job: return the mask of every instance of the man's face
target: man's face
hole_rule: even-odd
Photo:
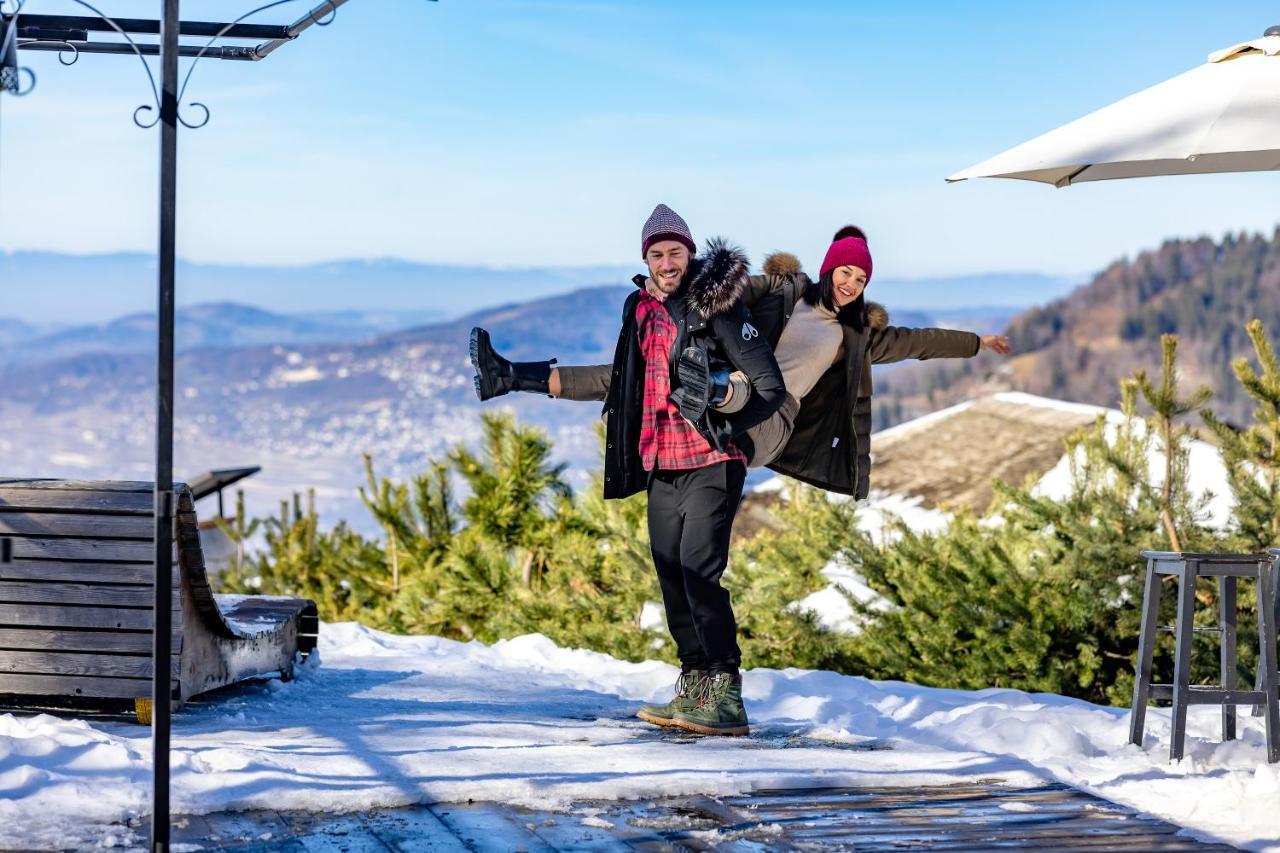
[[[688,248],[681,242],[674,240],[664,240],[652,244],[646,254],[646,261],[650,274],[658,289],[667,295],[671,295],[679,288],[691,259]]]

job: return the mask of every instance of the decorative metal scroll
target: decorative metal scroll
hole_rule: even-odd
[[[17,31],[22,12],[30,0],[0,0],[0,79],[0,92],[26,96],[36,85],[36,75],[31,69],[17,64]],[[143,66],[151,92],[151,103],[143,104],[134,109],[133,120],[139,128],[148,129],[156,126],[160,119],[160,93],[153,70],[135,40],[112,18],[85,0],[72,1],[93,13],[124,39]],[[237,25],[260,13],[300,0],[274,0],[245,13],[226,25],[210,38],[193,57],[180,86],[177,100],[181,104],[196,67],[215,44]],[[39,39],[42,45],[59,46],[58,59],[65,66],[74,65],[82,52],[74,43],[59,40]],[[206,104],[192,100],[185,105],[202,113],[197,121],[189,121],[179,109],[178,120],[187,129],[197,129],[208,124],[212,114]],[[307,16],[311,23],[318,26],[328,26],[336,19],[337,5],[330,5],[328,11],[317,16],[318,6],[308,11]],[[257,59],[256,49],[248,49],[253,58]]]
[[[11,14],[6,10],[4,0],[0,0],[0,92],[25,97],[36,85],[36,74],[29,68],[18,65],[16,14],[22,7],[22,0],[18,0],[17,4]]]

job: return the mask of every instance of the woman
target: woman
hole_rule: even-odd
[[[765,467],[820,488],[862,499],[869,492],[872,378],[871,365],[912,359],[969,358],[986,349],[1005,356],[1010,350],[1007,337],[941,329],[919,329],[891,326],[884,306],[864,299],[874,266],[863,230],[847,225],[835,234],[822,263],[817,282],[807,276],[794,256],[778,252],[765,261],[764,275],[750,277],[740,297],[750,309],[754,324],[742,333],[762,335],[773,345],[787,391],[786,402],[772,417],[735,439],[753,467]],[[747,403],[751,387],[742,376],[710,377],[704,363],[685,351],[678,366],[684,388],[706,387],[703,399],[680,399],[681,411],[694,418],[709,405],[728,415]],[[609,387],[612,365],[551,367],[550,395],[575,400],[604,400]],[[666,298],[651,280],[636,279],[658,299]]]
[[[765,260],[765,275],[751,277],[743,294],[759,329],[774,347],[789,397],[777,414],[745,434],[752,444],[747,451],[752,468],[763,466],[827,490],[865,499],[869,490],[872,377],[871,365],[912,359],[967,358],[987,350],[1003,355],[1010,353],[1008,338],[942,329],[917,329],[891,326],[884,306],[865,300],[873,266],[864,231],[848,225],[835,234],[822,263],[818,281],[811,281],[793,255],[778,253]],[[736,374],[729,376],[724,399],[707,401],[726,414],[747,402],[751,386]],[[680,364],[683,372],[697,372],[697,365]]]

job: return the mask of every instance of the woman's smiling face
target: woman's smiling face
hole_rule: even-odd
[[[851,265],[839,266],[832,271],[833,293],[833,299],[837,307],[842,307],[855,301],[864,291],[867,281],[867,275],[862,268]]]

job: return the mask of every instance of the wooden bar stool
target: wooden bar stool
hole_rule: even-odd
[[[1268,553],[1272,560],[1271,587],[1274,604],[1272,608],[1272,626],[1280,626],[1280,548],[1271,548]],[[1260,691],[1264,690],[1267,674],[1266,669],[1259,664],[1255,685],[1255,690]],[[1253,705],[1252,716],[1262,716],[1264,712],[1264,705],[1261,703]],[[1277,678],[1277,674],[1272,672],[1272,679]],[[1273,658],[1273,662],[1277,659]]]
[[[1188,706],[1195,704],[1221,704],[1223,741],[1236,738],[1236,705],[1261,705],[1265,720],[1268,762],[1280,762],[1280,701],[1276,655],[1276,625],[1272,592],[1274,556],[1262,554],[1230,554],[1142,551],[1147,563],[1129,742],[1141,746],[1148,700],[1169,699],[1173,704],[1170,760],[1179,760],[1183,757]],[[1236,690],[1237,614],[1237,584],[1240,577],[1255,580],[1259,620],[1259,683],[1256,690]],[[1192,638],[1195,632],[1220,634],[1220,687],[1190,686]],[[1196,580],[1201,577],[1217,577],[1219,584],[1219,626],[1198,628],[1194,626]],[[1153,656],[1157,632],[1163,630],[1175,632],[1174,684],[1151,684]],[[1163,576],[1174,575],[1179,579],[1175,625],[1158,626]]]

